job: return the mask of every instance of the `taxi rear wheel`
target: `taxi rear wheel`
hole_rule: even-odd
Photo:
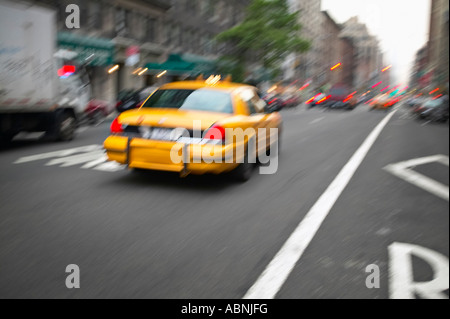
[[[239,165],[236,169],[232,171],[233,175],[234,178],[239,182],[245,182],[249,180],[253,172],[254,166],[254,164],[249,162],[248,155],[248,149],[245,154],[244,162]]]
[[[280,154],[282,137],[281,131],[282,132],[281,128],[279,128],[279,131],[276,144],[269,145],[269,146],[266,151],[266,155],[269,156],[277,156],[277,158]]]

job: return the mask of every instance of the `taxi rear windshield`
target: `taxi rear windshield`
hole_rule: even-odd
[[[184,89],[163,89],[155,91],[143,106],[145,108],[171,108],[183,110],[193,110],[226,113],[233,113],[231,97],[229,93],[207,89],[190,90]]]

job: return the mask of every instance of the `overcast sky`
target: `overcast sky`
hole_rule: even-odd
[[[392,64],[393,68],[394,81],[398,84],[407,84],[409,79],[410,72],[417,50],[424,46],[428,38],[430,6],[430,0],[322,0],[322,10],[326,10],[333,17],[337,23],[342,23],[353,16],[359,16],[359,21],[366,24],[370,33],[378,38],[381,42],[381,48],[385,55],[384,59],[387,65]]]

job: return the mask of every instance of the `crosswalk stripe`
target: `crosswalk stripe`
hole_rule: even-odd
[[[14,164],[20,164],[35,161],[52,158],[55,157],[63,157],[82,152],[84,153],[103,149],[101,145],[89,145],[87,146],[79,147],[75,148],[57,151],[50,152],[46,153],[23,157],[15,161]]]
[[[98,151],[94,152],[91,152],[82,154],[78,154],[73,156],[65,157],[52,160],[44,165],[49,166],[61,164],[61,167],[68,167],[83,163],[90,162],[96,160],[97,160],[104,155],[104,151]]]
[[[101,164],[107,161],[108,160],[107,156],[103,154],[101,157],[93,161],[89,162],[81,167],[83,169],[89,169]]]

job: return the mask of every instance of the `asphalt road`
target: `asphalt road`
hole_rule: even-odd
[[[383,111],[370,111],[364,105],[351,112],[316,109],[308,110],[303,106],[283,111],[284,131],[278,171],[273,175],[259,175],[257,169],[249,182],[240,184],[225,176],[190,176],[181,180],[176,174],[151,172],[137,173],[103,163],[101,151],[96,149],[108,135],[109,123],[82,129],[74,141],[67,143],[51,143],[28,137],[17,138],[10,147],[0,151],[0,298],[75,298],[240,299],[249,291],[311,209],[375,128],[388,114]],[[392,298],[405,293],[405,274],[410,274],[409,282],[430,281],[446,263],[447,279],[439,275],[436,281],[448,290],[449,222],[448,184],[449,124],[424,123],[411,118],[406,107],[400,107],[382,130],[330,210],[301,255],[295,261],[273,297],[283,299],[362,298]],[[419,173],[445,194],[443,198],[426,182],[417,186],[394,173],[406,171]],[[66,284],[66,266],[77,264],[80,270],[80,289],[67,289]],[[371,289],[366,286],[368,265],[376,265],[379,271],[379,286]],[[421,165],[397,165],[390,172],[386,166],[442,154]],[[429,297],[433,287],[413,292],[414,297]]]

